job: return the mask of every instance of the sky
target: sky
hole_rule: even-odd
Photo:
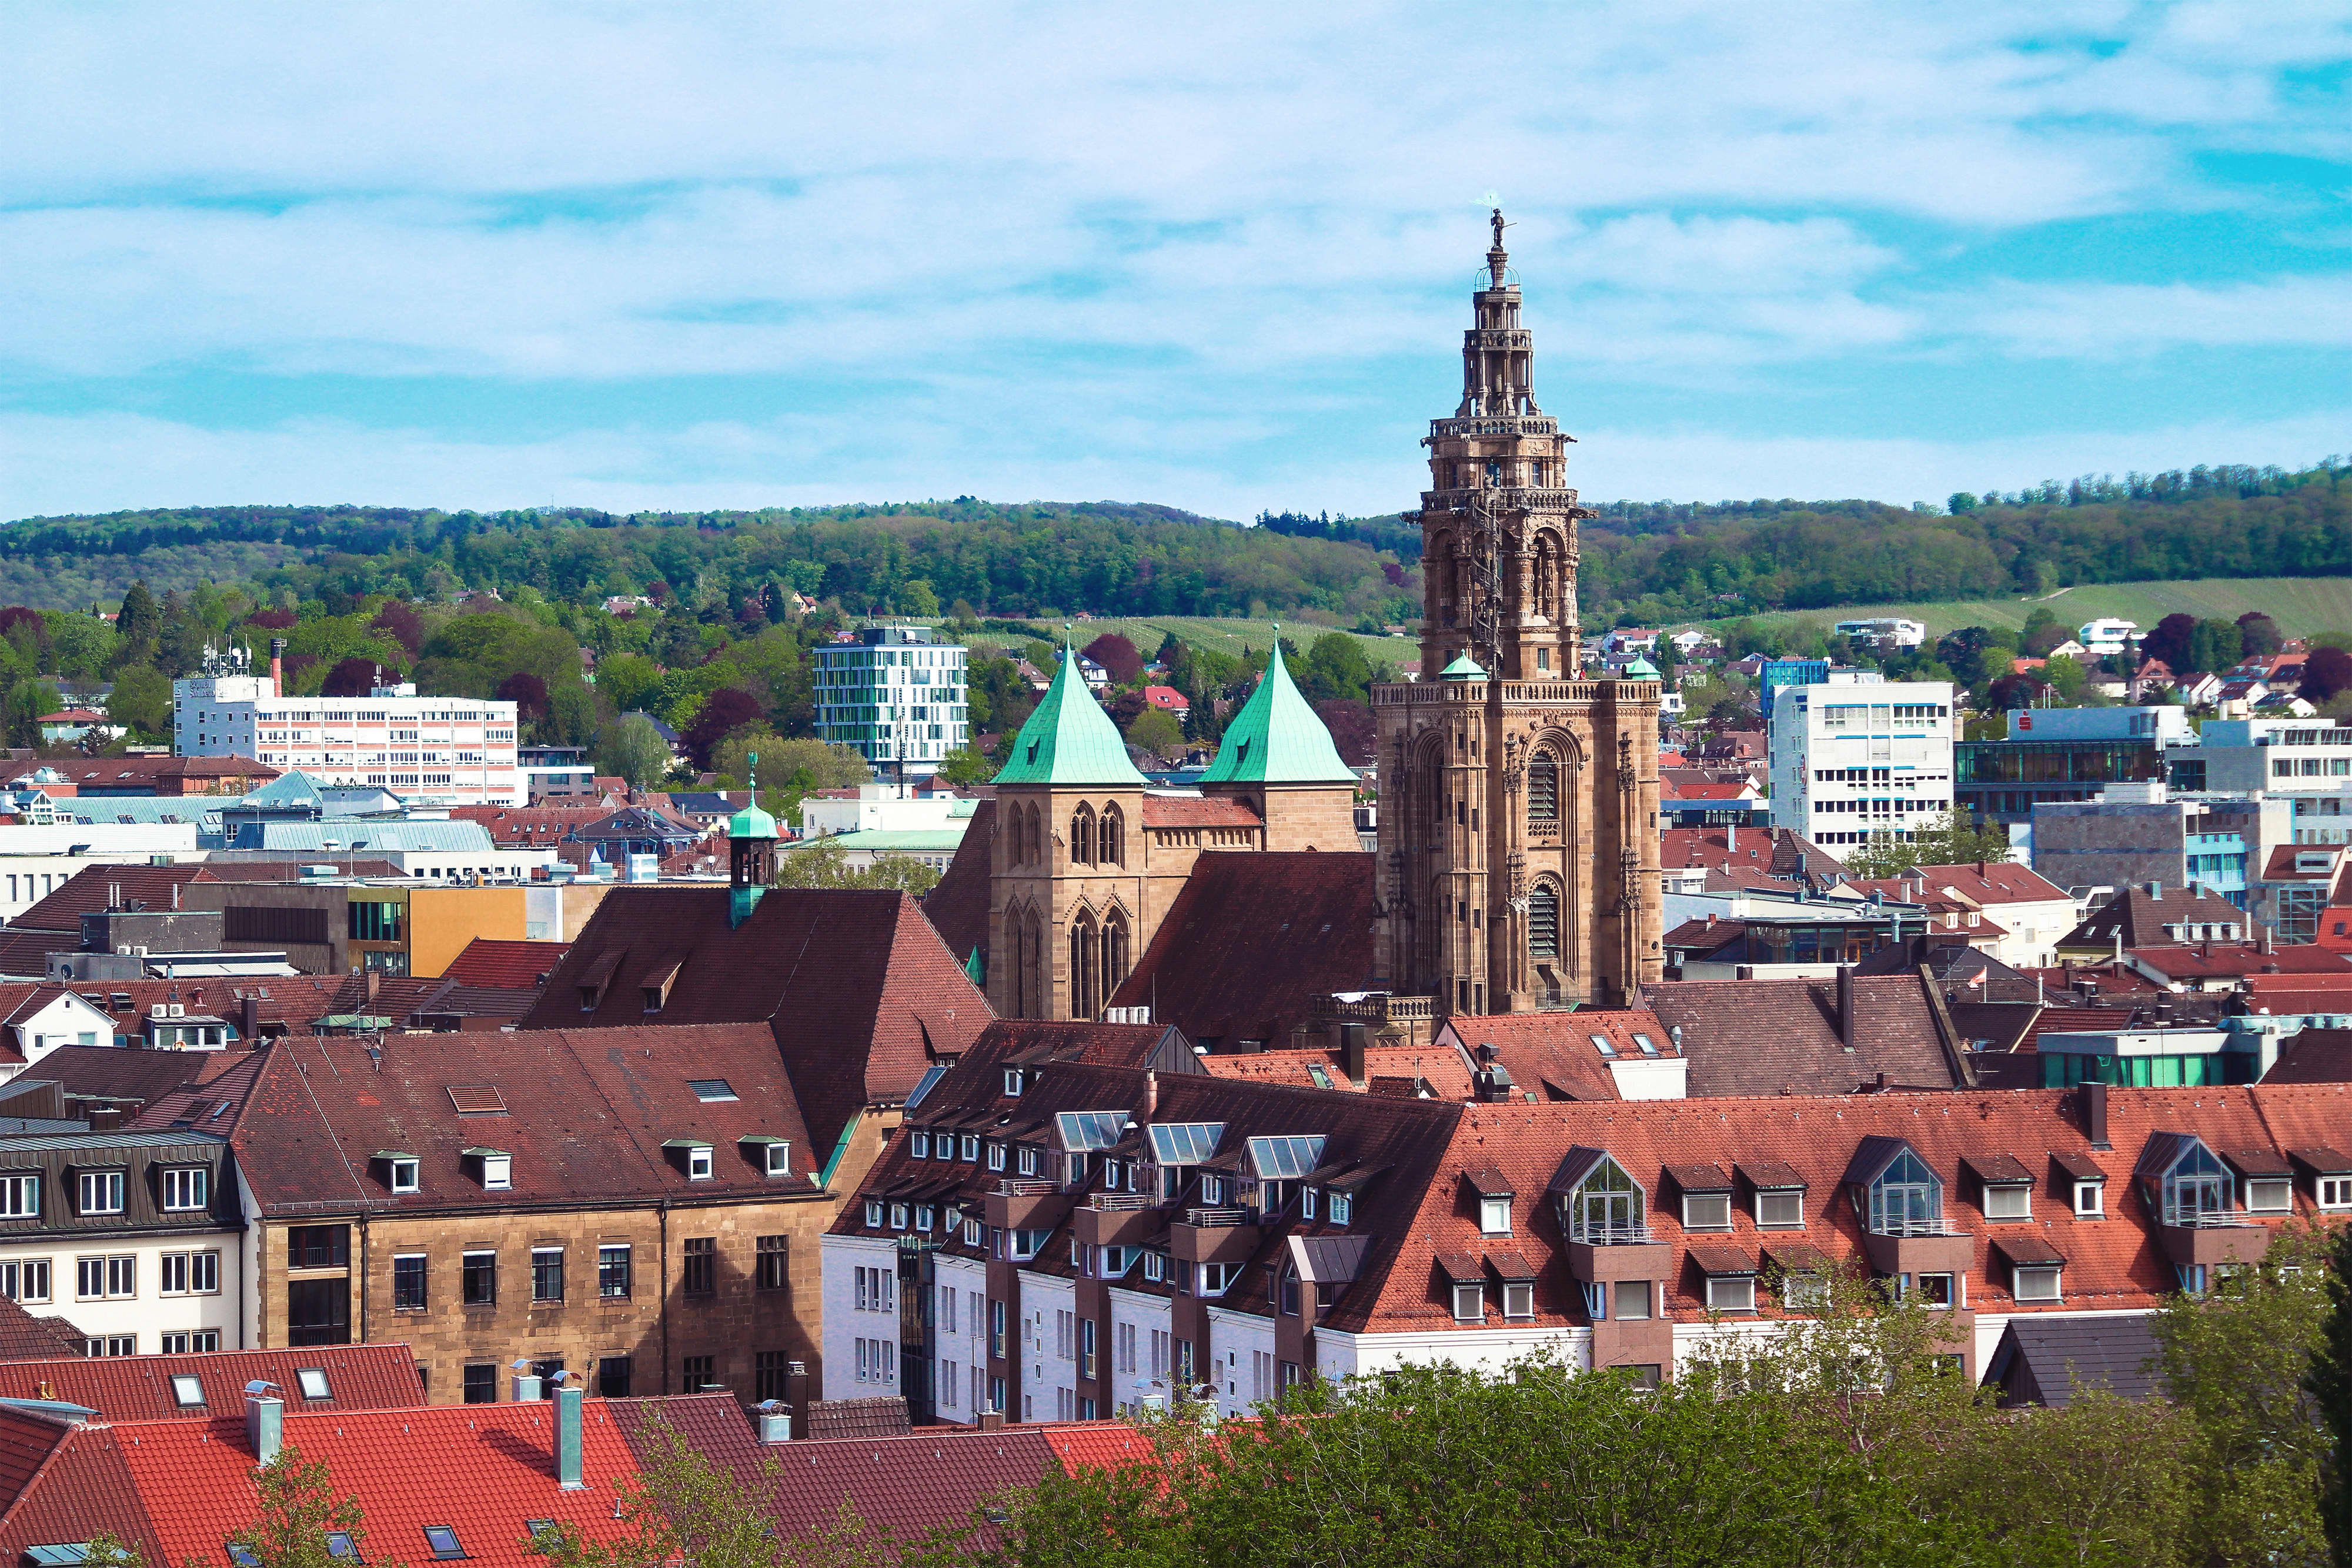
[[[950,497],[1155,502],[1238,519],[1269,508],[1381,514],[1416,504],[1427,420],[1452,413],[1489,204],[1505,206],[1543,406],[1577,437],[1570,476],[1589,499],[1867,497],[1902,504],[2095,473],[2352,454],[2352,0],[1922,5],[1500,3],[1461,5],[572,4],[87,4],[0,9],[0,517],[184,505],[359,503],[415,507],[742,507]]]

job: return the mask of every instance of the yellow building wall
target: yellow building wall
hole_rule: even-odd
[[[419,977],[438,977],[475,937],[522,941],[527,936],[525,892],[520,887],[418,887],[407,889],[410,975]]]

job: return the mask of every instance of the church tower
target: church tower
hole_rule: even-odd
[[[1654,680],[1580,680],[1576,607],[1577,523],[1591,516],[1565,480],[1565,436],[1535,399],[1532,340],[1509,269],[1499,209],[1464,348],[1464,394],[1453,416],[1432,421],[1428,447],[1432,486],[1421,497],[1424,606],[1419,680],[1374,689],[1381,778],[1379,957],[1392,990],[1434,996],[1447,1013],[1473,1014],[1590,1005],[1623,1006],[1661,971],[1657,753],[1659,685]]]

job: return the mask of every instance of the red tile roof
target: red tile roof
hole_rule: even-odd
[[[1698,800],[1734,800],[1758,798],[1754,785],[1745,782],[1678,782],[1661,791],[1661,800],[1667,802]]]
[[[1859,1220],[1843,1177],[1864,1138],[1904,1139],[1945,1183],[1943,1212],[1973,1243],[1968,1292],[1977,1312],[2052,1311],[2011,1298],[2008,1271],[1990,1254],[2004,1237],[2035,1238],[2066,1258],[2063,1311],[2147,1309],[2178,1291],[2179,1282],[2155,1240],[2147,1198],[2129,1176],[2142,1152],[2158,1133],[2194,1133],[2218,1151],[2284,1152],[2327,1143],[2352,1115],[2352,1084],[2108,1091],[2108,1149],[2094,1148],[2083,1124],[2081,1092],[2069,1090],[1807,1099],[1467,1106],[1375,1293],[1351,1288],[1327,1321],[1351,1332],[1453,1331],[1449,1299],[1439,1288],[1440,1254],[1480,1255],[1493,1248],[1457,1194],[1463,1171],[1495,1166],[1522,1195],[1510,1246],[1538,1264],[1534,1328],[1584,1323],[1582,1295],[1559,1257],[1566,1248],[1556,1204],[1544,1199],[1571,1148],[1606,1150],[1648,1194],[1647,1224],[1672,1249],[1665,1281],[1667,1314],[1685,1322],[1705,1319],[1696,1270],[1685,1264],[1692,1245],[1736,1248],[1744,1257],[1792,1241],[1867,1270]],[[1759,1231],[1750,1205],[1735,1197],[1733,1231],[1685,1237],[1664,1176],[1666,1166],[1713,1163],[1727,1171],[1765,1160],[1791,1165],[1807,1183],[1802,1231]],[[1988,1222],[1961,1161],[1979,1155],[2019,1157],[2038,1176],[2032,1222]],[[2107,1218],[2078,1221],[2053,1162],[2061,1157],[2108,1175]],[[2298,1210],[2309,1218],[2308,1194],[2297,1194]]]
[[[611,808],[601,803],[588,806],[461,806],[450,808],[451,820],[474,821],[481,825],[499,847],[544,847],[553,845],[579,829],[612,815]]]
[[[281,1387],[289,1411],[413,1408],[424,1406],[415,1357],[406,1344],[394,1343],[300,1349],[251,1350],[193,1354],[59,1358],[54,1351],[43,1358],[11,1358],[0,1365],[0,1398],[58,1400],[94,1410],[101,1420],[116,1422],[243,1413],[247,1383],[258,1378]],[[297,1374],[302,1368],[320,1369],[328,1378],[329,1397],[313,1401],[302,1396]],[[192,1408],[180,1405],[171,1380],[192,1376],[199,1380],[205,1402]]]
[[[1449,1019],[1438,1037],[1443,1042],[1457,1042],[1474,1055],[1491,1044],[1501,1065],[1509,1071],[1516,1091],[1551,1100],[1618,1100],[1621,1096],[1610,1061],[1670,1060],[1680,1055],[1667,1026],[1654,1010],[1599,1010],[1457,1017]],[[1591,1040],[1596,1034],[1608,1039],[1617,1055],[1604,1058]],[[1648,1037],[1655,1055],[1643,1051],[1635,1034]]]
[[[1155,1019],[1174,1024],[1196,1042],[1253,1039],[1281,1048],[1307,1019],[1316,1001],[1335,993],[1368,989],[1373,972],[1374,856],[1350,851],[1202,854],[1136,967],[1108,1004],[1113,1007],[1153,1006]]]
[[[0,1361],[82,1355],[83,1335],[66,1320],[57,1317],[37,1317],[15,1301],[0,1296]]]
[[[2208,943],[2192,945],[2166,944],[2126,946],[2129,957],[2167,979],[2249,977],[2289,975],[2304,986],[2340,978],[2352,983],[2352,956],[2307,945],[2283,945],[2267,953],[2251,943]]]
[[[551,972],[570,946],[561,942],[502,940],[477,937],[444,969],[442,977],[466,985],[493,988],[537,991],[542,977]]]
[[[1920,866],[1900,877],[1853,881],[1849,885],[1891,898],[1912,899],[1911,887],[1923,883],[1927,896],[1950,895],[1963,904],[1989,908],[2009,903],[2071,903],[2068,893],[2023,865],[2001,861]]]
[[[1416,1047],[1371,1047],[1365,1053],[1367,1089],[1376,1092],[1383,1084],[1403,1085],[1408,1095],[1426,1091],[1434,1099],[1465,1101],[1472,1092],[1471,1070],[1458,1051],[1447,1045],[1433,1044]],[[1349,1091],[1359,1088],[1342,1071],[1342,1053],[1334,1048],[1211,1055],[1197,1059],[1210,1075],[1229,1079],[1282,1083],[1301,1087]],[[1317,1085],[1309,1068],[1320,1068],[1326,1082]]]
[[[329,1467],[337,1492],[356,1495],[364,1513],[368,1561],[430,1561],[425,1526],[451,1526],[470,1562],[505,1568],[536,1568],[545,1561],[529,1552],[528,1520],[568,1521],[592,1542],[616,1535],[612,1500],[618,1483],[635,1479],[639,1467],[622,1429],[635,1402],[589,1399],[583,1421],[583,1490],[562,1490],[552,1463],[554,1406],[542,1402],[285,1415],[284,1444]],[[13,1558],[33,1544],[87,1540],[102,1528],[140,1550],[146,1560],[228,1568],[224,1542],[255,1518],[254,1462],[241,1411],[228,1417],[91,1424],[71,1430],[25,1500],[0,1522],[0,1550]],[[51,1505],[52,1517],[37,1521],[26,1502]],[[672,1404],[733,1403],[723,1394]],[[50,1534],[64,1519],[75,1521],[78,1533]]]

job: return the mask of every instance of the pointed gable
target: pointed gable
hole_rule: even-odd
[[[1009,747],[1005,762],[993,781],[998,785],[1034,784],[1144,788],[1145,780],[1128,757],[1124,742],[1112,720],[1092,695],[1076,666],[1074,652],[1066,644],[1052,684]]]
[[[1272,649],[1265,674],[1225,731],[1217,758],[1203,777],[1202,782],[1354,783],[1357,776],[1339,756],[1328,729],[1289,677],[1278,639]]]

